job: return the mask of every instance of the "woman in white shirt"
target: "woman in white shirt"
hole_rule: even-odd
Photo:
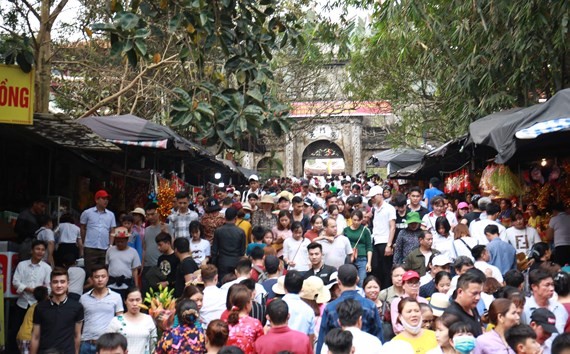
[[[478,245],[478,241],[470,236],[469,229],[467,225],[463,224],[459,224],[453,228],[454,239],[452,246],[452,254],[451,258],[455,259],[460,256],[465,256],[469,258],[474,261],[472,254],[472,248]]]
[[[445,216],[441,216],[436,219],[435,224],[436,233],[433,236],[433,248],[437,250],[442,254],[447,255],[450,259],[454,259],[452,251],[454,237],[451,231],[451,227],[449,222]]]

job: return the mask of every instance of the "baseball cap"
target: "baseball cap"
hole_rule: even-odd
[[[370,190],[368,194],[369,197],[371,198],[375,196],[383,193],[383,188],[380,186],[373,186]]]
[[[556,321],[556,316],[549,310],[545,308],[537,308],[531,315],[531,320],[542,326],[545,331],[549,333],[558,333],[557,327],[556,329],[555,325]]]
[[[253,174],[249,177],[248,181],[259,181],[259,179],[257,175]]]
[[[273,255],[266,255],[264,261],[265,268],[268,272],[269,273],[273,273],[278,270],[280,263],[279,258]],[[268,271],[270,270],[274,271],[272,272]]]
[[[115,228],[114,237],[117,238],[127,238],[130,236],[127,228],[122,226],[120,227]]]
[[[218,201],[214,198],[208,198],[208,200],[206,202],[206,207],[205,205],[206,212],[213,212],[221,210],[221,208]]]
[[[469,205],[465,202],[460,202],[458,205],[458,209],[464,209],[469,208]]]
[[[239,210],[243,208],[243,206],[241,202],[235,202],[233,203],[232,203],[231,207],[232,207],[239,211]]]
[[[437,266],[442,266],[453,263],[452,262],[452,261],[448,256],[441,254],[439,254],[432,259],[432,265]]]
[[[301,186],[305,187],[303,186],[309,186],[309,182],[306,180],[302,180],[301,185]]]
[[[107,193],[108,192],[104,190],[100,190],[96,192],[94,198],[96,200],[100,198],[108,198],[112,197]]]
[[[304,205],[308,206],[312,206],[313,205],[313,201],[309,198],[308,197],[303,200]]]
[[[402,281],[405,282],[412,279],[418,279],[419,281],[420,277],[419,275],[416,271],[410,270],[409,270],[405,272],[402,277]]]

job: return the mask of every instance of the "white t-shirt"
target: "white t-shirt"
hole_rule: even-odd
[[[36,236],[38,240],[41,240],[49,244],[49,242],[54,242],[54,246],[55,244],[55,237],[54,232],[50,229],[43,227],[42,227],[37,231],[36,232]],[[42,260],[46,262],[48,261],[49,253],[47,247]]]
[[[454,258],[453,249],[453,243],[454,237],[452,233],[448,237],[444,237],[437,233],[433,233],[433,243],[432,248],[438,250],[442,254],[453,260]]]
[[[132,277],[132,270],[141,266],[141,262],[138,253],[134,248],[130,247],[124,250],[118,250],[116,246],[112,246],[107,250],[106,257],[106,263],[108,267],[109,276],[115,277],[119,277],[123,276],[128,279]],[[123,283],[119,286],[110,283],[107,287],[114,289],[127,289],[128,285]]]
[[[437,218],[438,218],[433,211],[429,213],[428,213],[423,216],[421,225],[426,228],[427,228],[434,236],[437,231],[436,229],[435,231],[435,226]],[[447,210],[446,209],[445,215],[452,229],[458,224],[455,214]]]
[[[476,268],[482,271],[488,277],[487,270],[490,270],[492,275],[491,276],[501,283],[503,282],[503,277],[501,271],[495,266],[482,261],[476,261],[474,264],[475,268]]]
[[[55,231],[55,234],[58,241],[56,242],[59,244],[63,243],[66,244],[75,244],[80,236],[80,229],[77,225],[70,223],[60,223],[60,224]]]
[[[125,336],[127,340],[129,353],[151,354],[153,351],[157,341],[157,331],[155,323],[151,316],[144,314],[143,320],[135,323],[128,321],[124,315],[117,316],[112,319],[107,329],[107,333],[119,333]]]
[[[523,253],[527,254],[529,250],[533,247],[533,245],[541,241],[540,237],[536,229],[527,225],[524,230],[518,229],[513,226],[509,228],[505,231],[505,235],[506,241],[510,244],[515,248],[517,253]]]
[[[554,230],[554,247],[565,246],[570,245],[570,216],[564,212],[561,212],[557,215],[552,217],[549,223],[549,227]]]
[[[472,237],[462,237],[462,238],[454,240],[452,246],[452,255],[453,255],[452,259],[456,259],[460,256],[466,256],[470,258],[470,259],[474,261],[471,251],[477,244],[478,246],[478,241]]]
[[[309,270],[311,266],[308,254],[307,246],[310,244],[310,240],[306,238],[302,238],[297,241],[292,237],[285,239],[283,246],[283,257],[289,261],[293,261],[296,263],[294,267],[289,266],[288,270],[295,270],[303,272]]]
[[[350,332],[353,336],[353,340],[354,354],[378,353],[382,353],[382,344],[378,338],[356,327],[346,327],[345,330]],[[329,354],[328,346],[324,343],[320,353],[323,354]]]
[[[193,259],[199,267],[204,260],[204,259],[211,256],[211,247],[210,242],[204,239],[200,239],[198,242],[190,241],[190,249]]]
[[[69,292],[74,293],[80,296],[83,294],[83,286],[85,282],[86,275],[85,270],[77,266],[73,266],[68,269],[69,285]]]
[[[495,221],[488,219],[482,219],[479,221],[472,221],[469,227],[470,236],[476,239],[480,245],[487,245],[489,242],[484,232],[485,227],[492,224],[497,225],[499,230],[499,235],[502,240],[505,241],[505,227],[501,224]]]
[[[374,210],[372,236],[374,245],[384,243],[388,243],[389,239],[390,231],[390,220],[396,220],[396,211],[394,207],[388,203],[384,201],[379,209],[377,205],[373,206]]]
[[[343,235],[338,235],[331,244],[328,240],[322,240],[318,241],[322,246],[324,258],[324,263],[330,266],[332,266],[338,269],[341,265],[345,264],[346,257],[352,253],[352,248],[350,242],[347,237]]]

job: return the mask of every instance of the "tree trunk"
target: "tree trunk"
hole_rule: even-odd
[[[41,18],[39,32],[37,38],[36,66],[35,79],[35,112],[40,113],[49,113],[49,99],[51,83],[51,31],[53,22],[50,19],[50,0],[42,0],[40,14]]]

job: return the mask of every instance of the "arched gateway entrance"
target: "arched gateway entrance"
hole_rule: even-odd
[[[302,157],[303,172],[305,176],[310,174],[314,176],[324,175],[339,174],[345,171],[345,167],[344,154],[340,147],[336,144],[326,140],[319,140],[310,144],[304,149]]]

